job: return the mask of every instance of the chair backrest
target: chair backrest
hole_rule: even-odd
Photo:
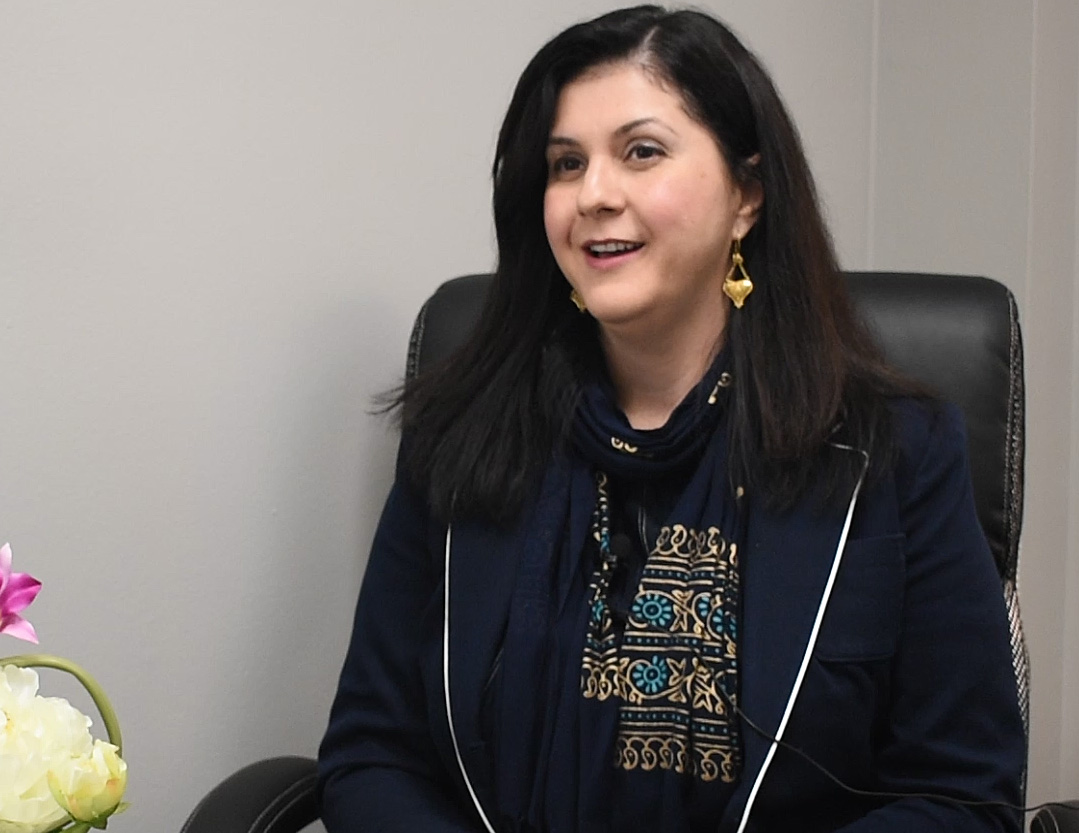
[[[891,364],[959,406],[965,414],[977,511],[1002,579],[1010,621],[1014,664],[1024,722],[1029,720],[1029,667],[1021,625],[1016,587],[1023,492],[1024,428],[1024,385],[1022,347],[1015,299],[1007,288],[994,280],[970,276],[853,272],[845,275],[853,299]],[[477,323],[492,276],[472,275],[450,280],[440,286],[419,312],[410,341],[407,370],[409,379],[432,362],[446,357],[462,344]]]

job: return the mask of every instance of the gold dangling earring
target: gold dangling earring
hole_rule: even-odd
[[[577,308],[579,312],[583,314],[587,311],[587,308],[583,298],[576,289],[572,289],[569,296],[571,301]]]
[[[748,295],[753,291],[754,285],[744,265],[744,259],[740,250],[740,238],[735,238],[733,243],[732,262],[730,269],[726,276],[722,286],[723,291],[733,303],[736,309],[742,308]],[[736,270],[741,273],[741,278],[735,279]]]

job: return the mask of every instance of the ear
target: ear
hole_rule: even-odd
[[[744,163],[747,168],[754,169],[739,186],[741,201],[736,213],[733,231],[737,237],[742,238],[752,229],[758,219],[764,198],[763,186],[755,171],[760,161],[760,153],[747,158]]]

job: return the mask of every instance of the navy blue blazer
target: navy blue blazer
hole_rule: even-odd
[[[894,408],[900,452],[891,474],[865,486],[857,500],[842,558],[814,647],[785,729],[784,739],[852,788],[896,794],[889,798],[861,798],[835,784],[797,754],[743,724],[744,768],[738,789],[715,828],[722,833],[735,833],[759,779],[745,831],[880,833],[920,831],[1020,831],[1022,817],[1014,811],[968,807],[920,794],[1021,804],[1026,743],[1018,705],[1001,584],[975,513],[962,420],[956,409],[903,402]],[[484,557],[503,532],[479,525],[454,525],[451,545],[448,655],[455,751],[443,682],[445,528],[430,519],[423,500],[399,478],[387,500],[361,590],[352,637],[319,758],[323,821],[329,833],[388,831],[443,833],[484,830],[469,790],[485,809],[491,807],[492,774],[480,733],[480,702],[501,641],[517,565]],[[743,591],[740,702],[747,717],[768,735],[777,733],[799,672],[849,507],[825,511],[805,504],[781,513],[751,504],[742,562]],[[584,541],[584,522],[570,532]]]

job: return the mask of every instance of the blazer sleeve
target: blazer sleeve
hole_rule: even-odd
[[[906,572],[900,641],[892,672],[891,699],[879,757],[877,790],[904,794],[929,793],[970,801],[998,801],[1021,805],[1027,743],[1018,705],[1007,621],[1000,580],[976,515],[962,417],[954,406],[941,406],[933,416],[898,420],[901,453],[896,475],[900,520],[905,537]],[[899,798],[842,829],[844,833],[902,833],[913,830],[945,830],[957,833],[1022,830],[1022,813],[998,807],[966,807],[933,798]]]
[[[453,783],[436,750],[428,718],[427,697],[420,669],[426,619],[441,615],[440,579],[429,556],[427,540],[429,520],[426,505],[399,473],[378,525],[357,605],[352,634],[327,729],[319,751],[319,795],[323,822],[328,833],[413,833],[420,830],[435,833],[473,833],[478,829],[452,799]]]

